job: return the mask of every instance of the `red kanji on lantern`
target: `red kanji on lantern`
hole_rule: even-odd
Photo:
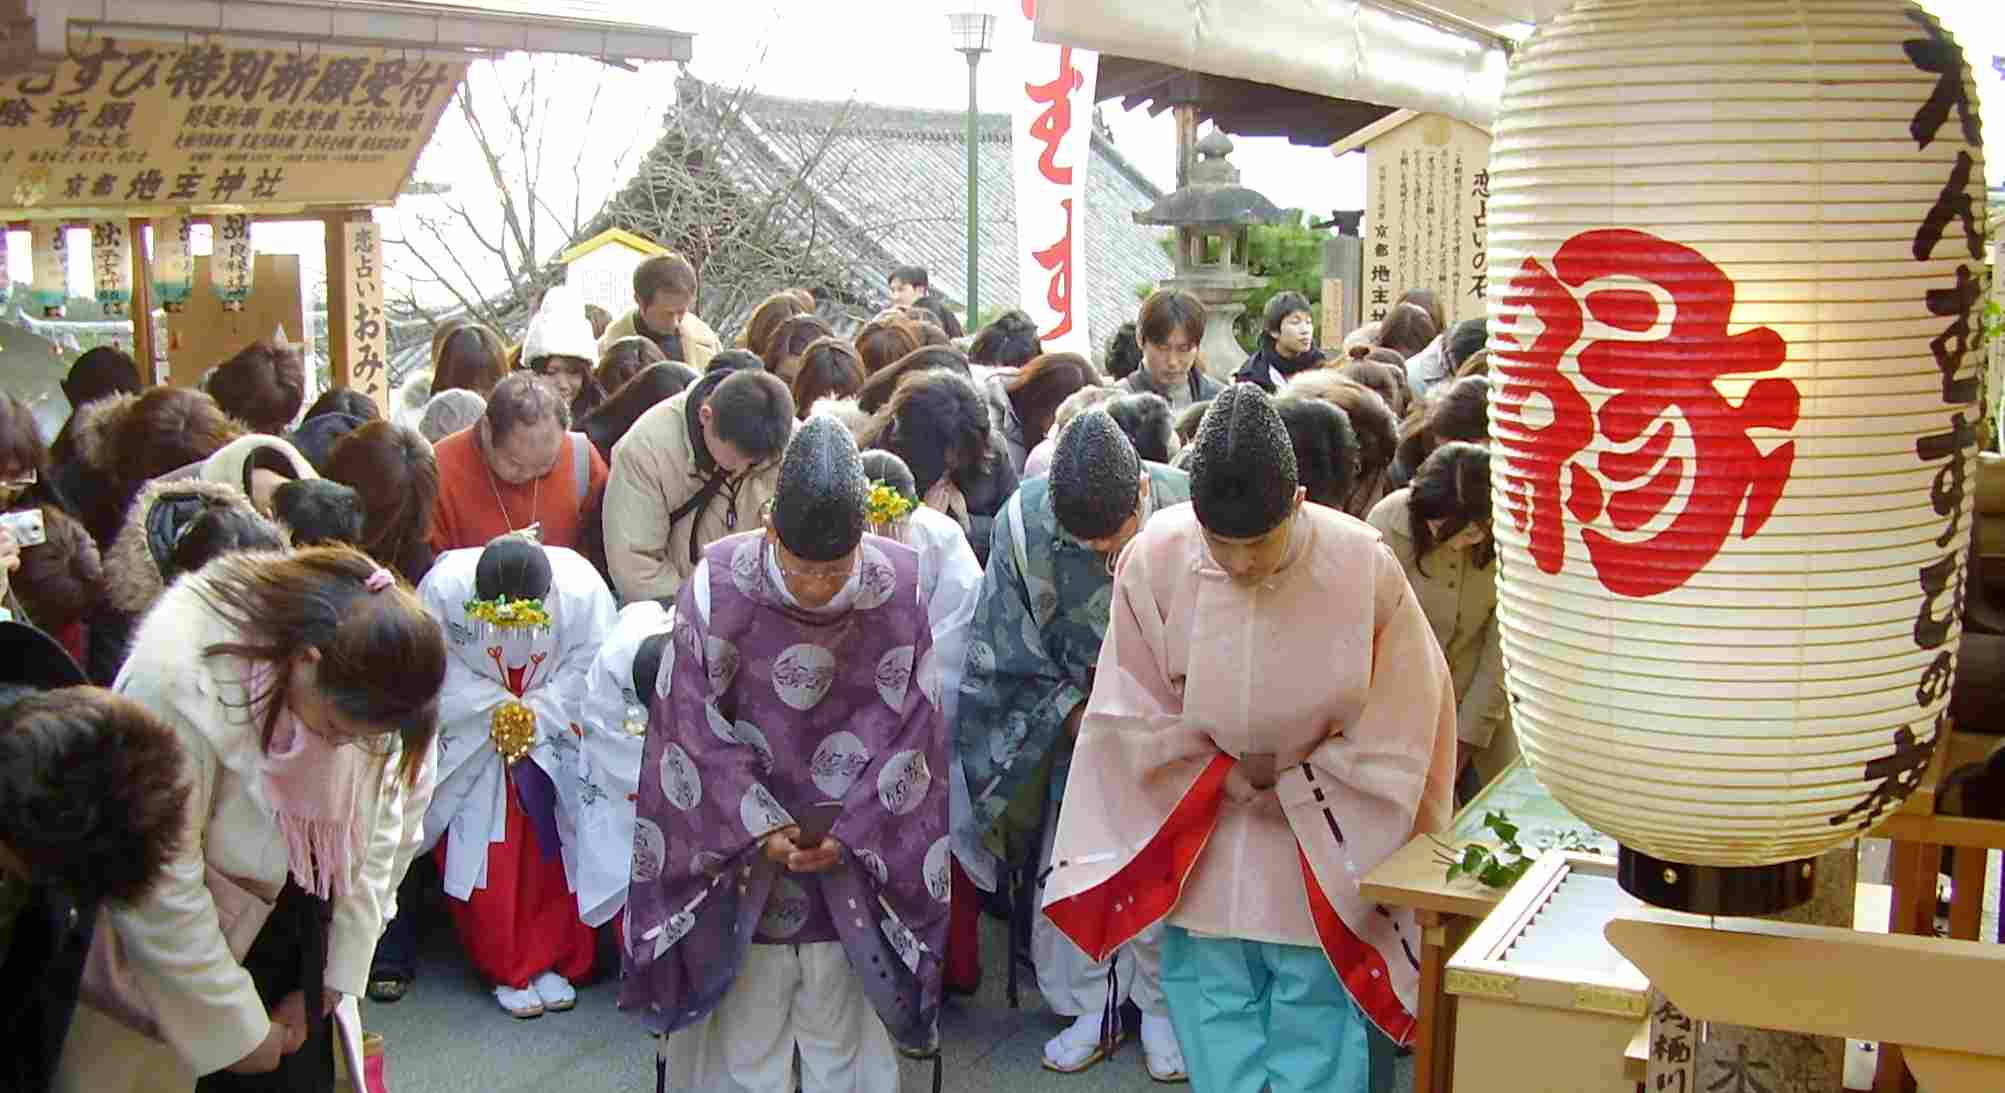
[[[1736,288],[1729,277],[1697,251],[1637,230],[1604,229],[1578,234],[1558,248],[1550,269],[1529,258],[1504,290],[1497,387],[1499,445],[1508,460],[1505,511],[1529,539],[1529,552],[1541,571],[1558,574],[1566,563],[1566,517],[1583,525],[1581,536],[1599,582],[1617,594],[1642,598],[1680,588],[1717,556],[1731,533],[1749,539],[1769,520],[1789,479],[1796,449],[1792,440],[1763,453],[1750,430],[1791,430],[1799,419],[1800,393],[1791,379],[1758,378],[1736,406],[1715,385],[1722,376],[1774,371],[1788,351],[1781,336],[1767,326],[1729,335]],[[1608,393],[1597,411],[1561,365],[1571,358],[1586,382]],[[1541,327],[1528,344],[1517,335],[1515,310],[1526,309]],[[1658,529],[1641,539],[1619,538],[1600,525],[1618,534],[1636,533],[1656,523]],[[1604,331],[1582,342],[1590,321]],[[1658,295],[1669,298],[1668,323]]]

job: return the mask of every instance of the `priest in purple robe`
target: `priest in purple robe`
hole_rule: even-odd
[[[934,653],[913,549],[864,532],[866,486],[854,441],[834,420],[813,418],[798,429],[784,456],[778,489],[763,528],[712,544],[677,600],[670,691],[654,701],[642,760],[621,1003],[663,1036],[658,1069],[660,1089],[789,1093],[798,1086],[811,1093],[897,1089],[896,1046],[916,1053],[933,1049],[949,897],[948,740],[940,706],[941,665]]]

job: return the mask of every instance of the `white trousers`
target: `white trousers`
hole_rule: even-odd
[[[701,1022],[663,1037],[660,1047],[670,1093],[794,1093],[795,1059],[798,1052],[801,1093],[881,1093],[899,1088],[897,1056],[887,1030],[870,1003],[839,941],[799,945],[751,945],[742,969],[716,1010]]]
[[[1100,1013],[1106,1004],[1110,969],[1118,973],[1117,1003],[1132,1000],[1145,1015],[1167,1017],[1169,1011],[1161,986],[1160,923],[1150,927],[1103,962],[1092,961],[1040,911],[1034,914],[1031,942],[1032,959],[1036,969],[1039,989],[1052,1011],[1067,1018]],[[1060,803],[1054,799],[1047,803],[1038,875],[1042,876],[1050,869]]]

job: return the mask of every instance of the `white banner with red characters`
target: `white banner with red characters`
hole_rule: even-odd
[[[1030,42],[1036,0],[1021,0],[1002,16],[999,39],[1023,43],[1018,51],[1020,80],[1011,82],[1012,160],[1017,226],[1015,259],[1018,271],[1018,304],[1035,322],[1044,350],[1092,354],[1087,312],[1086,195],[1097,54],[1092,51]]]

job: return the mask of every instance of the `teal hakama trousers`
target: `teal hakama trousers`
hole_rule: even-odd
[[[1168,925],[1162,939],[1162,986],[1195,1093],[1370,1093],[1374,1082],[1368,1022],[1343,989],[1321,948],[1197,935]]]

